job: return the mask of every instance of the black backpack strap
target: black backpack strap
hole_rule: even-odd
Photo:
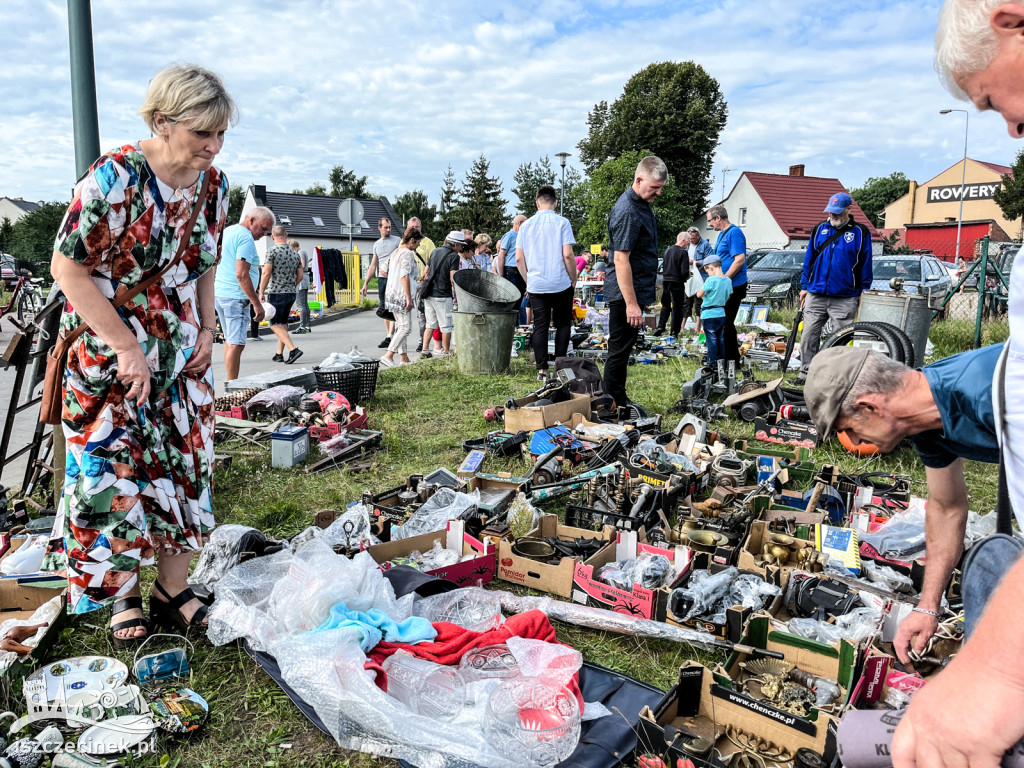
[[[1012,522],[1013,510],[1010,500],[1006,480],[1006,465],[1007,457],[1002,445],[1006,439],[1006,361],[1009,351],[1008,346],[999,357],[997,372],[997,378],[1000,424],[1000,432],[1003,438],[1000,442],[1000,455],[998,489],[996,508],[997,533],[1009,535],[1013,534]]]

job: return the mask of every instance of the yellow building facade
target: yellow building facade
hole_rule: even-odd
[[[885,229],[899,229],[911,224],[935,224],[956,222],[960,214],[961,181],[963,177],[963,221],[991,220],[1012,237],[1020,236],[1021,221],[1008,221],[992,197],[1001,187],[1001,176],[1011,173],[1009,167],[967,158],[965,174],[964,161],[960,161],[930,180],[921,184],[911,180],[908,194],[888,205],[884,211]]]

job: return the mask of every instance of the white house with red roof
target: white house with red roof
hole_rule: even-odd
[[[746,237],[748,252],[761,248],[786,249],[805,249],[815,226],[826,218],[823,210],[831,196],[838,192],[849,192],[837,178],[804,176],[804,165],[790,166],[789,174],[776,174],[747,171],[742,173],[723,202],[728,212],[731,223],[742,228]],[[855,201],[851,213],[856,221],[867,226],[871,232],[874,252],[881,253],[881,237]],[[694,223],[704,237],[713,243],[717,235],[709,224],[706,210]]]

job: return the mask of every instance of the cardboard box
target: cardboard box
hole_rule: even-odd
[[[927,681],[919,675],[894,670],[895,658],[872,647],[867,650],[862,669],[862,673],[851,694],[850,700],[855,708],[872,708],[880,702],[885,702],[894,690],[906,695],[911,696],[923,687]]]
[[[816,711],[811,718],[805,719],[765,704],[734,689],[727,677],[691,661],[684,663],[679,672],[678,681],[655,708],[645,707],[641,711],[637,729],[637,752],[669,756],[668,765],[690,757],[671,743],[674,737],[666,739],[666,727],[677,727],[692,718],[700,717],[714,724],[717,750],[724,764],[728,764],[731,755],[741,750],[726,737],[726,728],[734,729],[784,748],[792,755],[800,748],[810,748],[823,755],[827,766],[835,759],[837,719]]]
[[[757,520],[752,523],[746,542],[739,553],[737,564],[739,568],[756,573],[773,583],[781,584],[789,572],[796,569],[807,570],[814,572],[823,570],[820,563],[809,569],[799,565],[792,554],[787,564],[779,566],[774,564],[765,564],[762,558],[762,554],[765,543],[769,540],[770,533],[766,522],[762,520]],[[814,549],[813,542],[796,539],[790,550],[795,550],[807,548]]]
[[[565,557],[556,566],[513,554],[511,541],[504,539],[499,542],[498,557],[498,578],[507,581],[568,598],[572,595],[573,581],[577,560]],[[603,564],[610,561],[605,558],[608,553],[614,553],[615,531],[610,525],[598,532],[561,525],[556,515],[546,514],[541,517],[538,527],[527,535],[542,538],[556,537],[567,540],[579,538],[604,540],[608,543],[585,563],[589,564],[599,561]]]
[[[466,533],[463,521],[449,521],[448,529],[372,546],[366,550],[377,563],[382,565],[398,557],[406,557],[414,551],[425,552],[433,548],[435,541],[440,540],[442,547],[456,552],[459,556],[474,555],[471,559],[425,572],[463,586],[469,586],[478,583],[488,583],[496,577],[496,553],[493,545],[487,545]]]
[[[0,576],[0,622],[10,619],[29,620],[35,610],[55,597],[64,596],[66,601],[67,579],[51,573],[38,573],[21,576]],[[43,659],[50,647],[55,643],[67,621],[67,611],[61,609],[33,651],[24,658],[16,661],[0,674],[0,679],[13,679],[23,677],[31,671],[37,661]],[[29,541],[29,537],[15,537],[10,540],[10,546],[0,558],[0,562]]]
[[[817,447],[820,442],[820,436],[816,427],[811,424],[786,419],[781,417],[777,411],[764,416],[755,417],[755,440],[811,448]]]
[[[573,414],[580,414],[589,417],[591,412],[591,395],[573,394],[569,401],[538,407],[529,405],[539,399],[535,394],[514,401],[518,407],[516,409],[506,410],[504,415],[505,429],[510,432],[525,431],[534,431],[561,424],[570,424]]]
[[[573,575],[572,600],[579,604],[608,609],[652,620],[665,621],[669,594],[672,588],[684,578],[692,553],[690,549],[681,546],[665,549],[644,543],[642,533],[619,530],[616,535],[616,547],[603,550],[586,562],[577,562]],[[663,555],[671,561],[673,574],[669,580],[669,587],[651,590],[634,583],[630,591],[609,585],[596,578],[596,572],[607,563],[634,558],[644,552]]]

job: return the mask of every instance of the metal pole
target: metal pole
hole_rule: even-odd
[[[80,177],[100,155],[100,149],[91,21],[91,0],[68,0],[68,14],[71,74],[73,127],[76,165],[76,177]]]
[[[987,293],[986,286],[989,246],[990,240],[987,234],[982,241],[982,249],[980,270],[980,274],[978,280],[978,303],[976,313],[976,325],[974,341],[974,349],[980,348],[981,344],[981,333],[983,308]]]
[[[962,112],[965,116],[965,131],[961,186],[960,189],[958,223],[955,255],[954,260],[960,256],[961,237],[963,217],[963,207],[968,143],[969,121],[969,111],[960,109],[942,109],[939,114],[945,115],[954,112]]]
[[[565,165],[564,160],[563,162],[561,172],[561,188],[559,198],[559,215],[563,215],[563,210],[565,191],[564,187]]]

